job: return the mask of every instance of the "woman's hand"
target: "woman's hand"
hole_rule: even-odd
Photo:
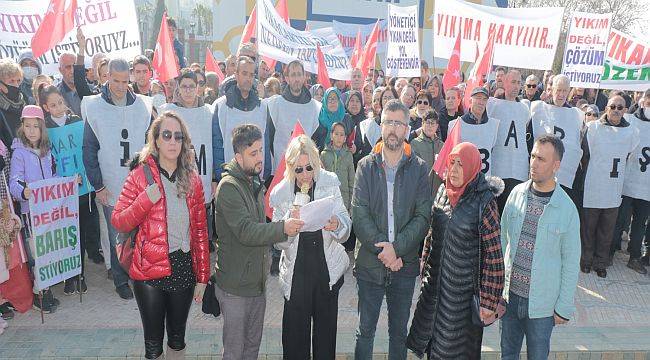
[[[494,315],[494,311],[489,310],[483,307],[480,307],[480,319],[484,322],[492,316]]]
[[[197,283],[194,290],[194,300],[197,304],[202,302],[202,299],[206,288],[206,284],[202,283]]]
[[[338,219],[334,214],[327,223],[323,229],[327,231],[334,231],[339,228],[339,223]]]

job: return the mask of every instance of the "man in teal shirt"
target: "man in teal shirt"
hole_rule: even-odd
[[[504,251],[505,277],[504,297],[508,302],[505,315],[501,321],[501,340],[502,360],[519,359],[523,338],[526,337],[528,360],[547,359],[550,351],[550,340],[553,326],[567,323],[575,311],[574,296],[578,278],[580,254],[580,223],[578,213],[571,199],[557,183],[555,176],[559,169],[564,151],[562,140],[553,135],[544,135],[536,140],[531,153],[530,164],[530,180],[515,187],[507,200],[501,220],[501,240]]]

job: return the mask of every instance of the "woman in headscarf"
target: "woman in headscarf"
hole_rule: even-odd
[[[323,86],[319,84],[316,84],[311,86],[309,90],[312,98],[319,102],[322,101],[324,94],[324,90]]]
[[[441,79],[435,74],[429,81],[427,85],[427,89],[432,99],[431,107],[440,114],[445,105],[445,98]]]
[[[312,136],[312,138],[321,152],[324,149],[325,145],[329,143],[332,125],[337,122],[340,122],[344,124],[345,128],[346,137],[354,130],[354,124],[350,116],[345,113],[345,108],[341,98],[341,94],[334,86],[325,91],[322,100],[322,105],[319,116],[319,126]]]
[[[355,127],[362,121],[366,119],[366,114],[364,106],[363,96],[361,92],[354,90],[350,90],[348,94],[345,107],[346,113],[348,114],[352,121],[353,126]]]
[[[498,209],[495,198],[503,188],[503,182],[497,178],[486,178],[481,171],[481,156],[475,145],[465,142],[455,146],[447,158],[447,176],[444,184],[440,186],[433,209],[431,228],[423,249],[423,280],[420,294],[407,340],[407,347],[421,357],[426,354],[429,359],[480,359],[483,328],[474,324],[472,304],[474,295],[479,295],[479,318],[484,322],[494,316],[504,283],[504,266],[500,240],[500,226]]]

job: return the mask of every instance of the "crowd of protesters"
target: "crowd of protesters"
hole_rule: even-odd
[[[388,305],[390,359],[405,359],[408,349],[427,358],[479,358],[483,328],[499,318],[503,359],[517,359],[525,336],[529,360],[548,357],[552,327],[574,319],[574,298],[579,272],[604,278],[627,237],[628,269],[647,275],[650,203],[650,152],[650,93],[571,88],[568,77],[548,71],[523,77],[524,70],[496,67],[494,79],[468,91],[469,104],[464,104],[465,83],[445,90],[440,77],[421,61],[422,77],[386,78],[382,70],[352,70],[350,81],[334,80],[325,88],[298,60],[270,69],[250,42],[220,64],[225,80],[194,62],[186,67],[181,43],[174,42],[181,75],[163,83],[153,78],[151,51],[129,60],[97,53],[86,69],[83,49],[59,56],[59,73],[48,77],[30,51],[0,63],[0,203],[4,241],[0,257],[0,333],[14,315],[13,310],[55,312],[60,302],[50,289],[36,291],[28,277],[18,276],[16,268],[35,266],[29,219],[30,182],[70,175],[78,178],[81,254],[96,264],[104,264],[120,299],[136,299],[142,319],[146,358],[183,358],[186,346],[185,331],[191,301],[201,302],[210,274],[215,273],[215,293],[223,315],[223,359],[257,359],[263,330],[267,274],[277,276],[284,299],[282,341],[285,359],[334,359],[336,352],[338,297],[348,267],[352,267],[359,298],[355,359],[372,359],[376,325],[385,299]],[[334,209],[326,225],[315,231],[302,231],[300,205],[332,196]],[[137,228],[132,267],[122,269],[115,248],[117,235]],[[54,146],[62,137],[74,135],[81,161],[73,168],[61,166]],[[86,284],[85,265],[81,274],[64,282],[64,295],[89,292],[96,284]],[[6,288],[20,286],[30,288],[27,305],[12,302]],[[444,163],[446,174],[433,170],[446,141],[450,144]],[[423,281],[414,313],[410,308],[419,275]],[[279,177],[268,195],[272,216],[265,212],[265,193],[274,176]],[[298,121],[304,134],[292,134]],[[78,43],[85,44],[83,32],[77,31]],[[217,252],[213,271],[209,252]]]

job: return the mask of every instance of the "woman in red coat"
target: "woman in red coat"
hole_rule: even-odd
[[[127,178],[115,207],[111,220],[114,227],[121,232],[128,232],[138,227],[132,263],[128,273],[134,281],[134,292],[143,323],[146,359],[155,359],[162,356],[165,321],[167,325],[167,358],[183,358],[185,349],[184,335],[192,297],[197,303],[201,301],[210,273],[207,227],[202,185],[196,167],[189,134],[184,121],[173,112],[164,112],[151,125],[146,144],[140,155],[136,165]],[[145,167],[150,168],[154,183],[148,186]]]

